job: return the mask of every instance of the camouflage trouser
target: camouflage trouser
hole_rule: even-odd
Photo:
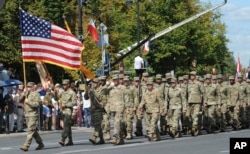
[[[169,122],[168,120],[169,127],[170,127],[175,130],[178,130],[179,128],[179,121],[181,117],[181,109],[169,109],[168,112]]]
[[[206,122],[207,127],[211,127],[212,125],[214,128],[216,121],[215,117],[216,119],[216,105],[207,105],[206,110],[206,112],[204,114],[204,118]]]
[[[248,104],[247,111],[247,116],[248,126],[250,126],[250,104]]]
[[[136,117],[135,115],[136,119],[136,131],[142,132],[143,127],[142,122],[142,120],[144,116],[144,112],[137,110],[136,113]]]
[[[248,116],[248,112],[247,109],[248,111],[247,103],[242,103],[242,107],[240,109],[240,118],[241,126],[246,126],[246,124],[248,123],[247,116]]]
[[[189,113],[188,117],[189,115],[189,120],[190,124],[189,129],[190,127],[194,128],[198,128],[199,127],[200,119],[200,112],[201,104],[197,103],[191,103],[187,104],[189,105]]]
[[[109,118],[110,120],[110,115],[111,114],[105,113],[101,116],[103,116],[102,124],[102,128],[104,133],[110,132],[110,123]]]
[[[217,108],[216,113],[217,111],[217,122],[220,126],[221,129],[225,129],[226,125],[227,110],[227,106],[226,102],[223,102],[221,105],[220,109]]]
[[[133,121],[135,114],[135,113],[133,109],[134,108],[129,108],[131,109],[125,109],[130,111],[127,113],[125,113],[124,120],[124,121],[126,128],[126,132],[131,134],[133,130]]]
[[[92,119],[94,127],[94,129],[93,136],[102,138],[103,136],[102,128],[101,126],[103,118],[103,112],[93,112],[92,115]]]
[[[154,113],[146,113],[146,118],[148,123],[147,127],[149,128],[147,128],[148,132],[148,137],[152,139],[156,139],[158,138],[160,134],[159,133],[158,125],[157,125],[159,118],[159,113],[152,112]]]
[[[72,110],[68,109],[64,109],[63,112],[63,121],[64,125],[62,133],[62,141],[64,142],[67,137],[68,137],[69,141],[72,141],[72,131],[71,127],[72,123]]]
[[[182,124],[184,131],[187,131],[191,124],[190,121],[191,123],[190,119],[189,114],[190,116],[190,109],[188,105],[187,105],[186,109],[186,113],[183,114],[183,123]]]
[[[238,104],[235,106],[229,106],[228,108],[229,112],[228,110],[229,119],[231,120],[229,120],[231,125],[235,127],[238,127],[240,125],[239,116],[240,108],[239,110],[239,105]]]
[[[161,133],[165,134],[167,130],[167,121],[169,120],[168,116],[164,116],[160,115],[160,129]]]
[[[37,127],[37,125],[38,117],[34,116],[30,117],[26,117],[27,131],[27,135],[26,140],[24,144],[25,146],[29,147],[32,141],[33,136],[37,144],[42,144],[42,140],[37,130],[38,130]]]
[[[123,126],[122,122],[123,124],[123,111],[116,111],[114,117],[114,135],[112,136],[115,136],[121,139],[123,136],[124,135],[122,130],[124,130]]]

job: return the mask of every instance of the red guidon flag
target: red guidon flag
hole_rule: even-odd
[[[81,42],[70,33],[62,28],[44,20],[30,14],[22,10],[20,11],[21,33],[22,55],[24,62],[34,62],[38,60],[60,66],[65,68],[72,69],[80,69],[81,55],[82,48],[83,46]]]
[[[98,33],[93,20],[91,19],[90,18],[90,23],[88,25],[87,30],[89,31],[95,42],[98,42],[99,40]]]

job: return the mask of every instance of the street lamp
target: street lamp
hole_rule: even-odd
[[[139,16],[140,18],[140,13],[139,0],[136,0],[136,9],[137,23],[137,39],[138,45],[140,42],[140,20]],[[132,5],[133,4],[133,0],[125,0],[125,3],[128,5]],[[141,51],[139,47],[138,50],[138,55],[141,56]]]

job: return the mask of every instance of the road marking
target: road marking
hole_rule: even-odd
[[[1,147],[0,150],[9,150],[13,148],[10,147]]]
[[[225,151],[220,151],[220,153],[229,153],[229,150],[223,150]]]

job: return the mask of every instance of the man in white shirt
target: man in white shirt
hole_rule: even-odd
[[[140,57],[139,55],[135,57],[134,62],[134,68],[136,72],[136,74],[138,77],[142,77],[141,76],[143,72],[144,64],[144,59],[143,61],[142,57]]]

